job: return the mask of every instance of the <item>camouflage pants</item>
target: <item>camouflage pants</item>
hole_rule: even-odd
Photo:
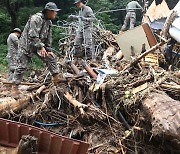
[[[14,73],[16,66],[17,60],[15,55],[11,55],[10,57],[8,54],[7,58],[8,64],[8,81],[12,81]]]
[[[130,21],[130,29],[134,28],[136,21],[136,13],[134,12],[127,12],[124,22],[123,27],[122,25],[121,31],[124,31],[125,30],[127,26],[129,21]]]
[[[94,51],[93,41],[92,34],[92,28],[90,27],[86,28],[85,27],[84,31],[80,32],[82,31],[77,31],[76,34],[74,46],[75,46],[75,50],[74,54],[77,55],[87,55],[87,56],[92,58],[93,59],[95,58]],[[86,53],[82,53],[81,49],[82,47],[83,46],[84,46],[86,50]]]
[[[13,81],[11,82],[18,84],[22,81],[23,75],[25,71],[29,65],[29,64],[31,61],[31,57],[25,54],[24,55],[23,49],[20,48],[19,50],[17,63],[13,78]],[[59,73],[59,70],[57,64],[56,58],[55,58],[52,56],[46,56],[45,58],[38,55],[38,54],[34,54],[36,55],[43,60],[46,64],[51,74]]]
[[[13,76],[15,71],[16,66],[8,66],[8,81],[12,81],[13,80]]]

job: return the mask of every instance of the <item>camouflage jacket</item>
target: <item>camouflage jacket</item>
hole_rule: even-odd
[[[132,12],[136,11],[137,8],[140,8],[142,11],[143,9],[140,4],[136,1],[132,1],[128,3],[126,9],[127,12],[131,11],[129,12],[134,11]]]
[[[23,52],[28,55],[31,56],[32,56],[32,53],[37,51],[37,50],[42,48],[43,47],[47,47],[45,48],[51,47],[52,37],[51,27],[52,23],[51,20],[47,19],[44,15],[44,14],[40,12],[31,16],[25,26],[23,31],[21,35],[21,37],[19,41],[19,48],[23,49]]]
[[[93,26],[93,22],[95,18],[95,16],[92,10],[89,6],[83,5],[83,9],[82,7],[79,12],[79,16],[86,17],[84,18],[89,20],[85,21],[82,21],[79,17],[79,31],[82,31],[84,27],[85,28],[92,27]]]
[[[18,48],[18,38],[16,34],[12,33],[8,36],[7,42],[8,50],[7,58],[9,58],[13,57],[17,54]]]

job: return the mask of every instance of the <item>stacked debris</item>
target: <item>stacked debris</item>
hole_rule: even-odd
[[[57,133],[66,136],[88,142],[90,145],[88,153],[142,153],[175,152],[179,151],[180,137],[179,131],[180,123],[179,119],[180,115],[180,84],[179,71],[166,70],[161,67],[167,64],[161,49],[169,42],[169,38],[163,38],[159,36],[159,42],[156,41],[152,31],[147,25],[143,25],[134,29],[117,36],[99,26],[95,26],[93,33],[95,45],[96,61],[93,61],[73,56],[74,24],[67,24],[65,37],[59,41],[60,49],[62,53],[58,60],[60,69],[62,74],[62,80],[55,86],[51,81],[51,74],[46,70],[38,71],[34,71],[28,80],[25,80],[19,88],[22,92],[18,99],[11,98],[9,92],[1,94],[0,105],[0,116],[13,120],[18,121],[40,127]],[[136,36],[135,39],[141,42],[137,44],[133,39],[131,45],[125,46],[125,42],[120,45],[127,33],[134,35],[136,33],[143,38],[142,40]],[[163,145],[162,147],[156,147],[153,142]],[[1,80],[1,83],[11,84]],[[129,57],[124,60],[123,57]],[[171,147],[165,146],[170,144]]]

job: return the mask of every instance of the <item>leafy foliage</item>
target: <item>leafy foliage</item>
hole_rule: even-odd
[[[30,15],[31,15],[43,9],[45,5],[50,0],[0,0],[0,33],[0,51],[1,49],[0,56],[0,64],[7,65],[6,59],[6,55],[7,51],[6,41],[11,29],[15,27],[20,27],[23,31],[23,28],[27,21]],[[126,13],[125,10],[117,11],[116,12],[100,13],[98,12],[110,10],[119,9],[119,8],[124,9],[129,1],[132,1],[130,0],[86,0],[88,5],[92,8],[95,14],[98,21],[102,22],[106,29],[110,30],[114,33],[117,33],[121,27]],[[56,3],[58,7],[62,9],[58,14],[58,18],[52,22],[55,24],[58,20],[62,21],[63,20],[67,20],[68,15],[77,13],[78,11],[74,6],[73,4],[74,0],[51,0],[51,1]],[[62,37],[63,29],[53,27],[53,49],[54,47],[57,51],[58,49],[58,40]],[[171,9],[176,5],[179,0],[166,0],[167,3],[170,8]],[[41,66],[40,62],[37,59],[33,60],[33,65],[36,65]],[[138,13],[137,20],[141,21],[142,17],[140,13]],[[143,4],[144,0],[139,0],[141,5],[143,6]],[[151,4],[153,0],[149,0]]]
[[[10,19],[8,15],[5,11],[6,10],[0,9],[0,22],[1,20],[0,25],[0,33],[1,31],[0,38],[0,44],[6,44],[6,40],[9,32],[10,23]]]
[[[8,62],[7,64],[6,54],[7,56],[7,46],[5,45],[0,45],[0,52],[1,50],[0,55],[0,64],[7,66]]]

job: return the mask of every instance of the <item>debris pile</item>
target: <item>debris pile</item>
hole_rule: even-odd
[[[132,45],[131,50],[131,55],[129,60],[125,60],[122,53],[117,41],[117,36],[97,26],[94,27],[93,36],[94,36],[96,61],[91,61],[86,58],[73,57],[73,51],[74,29],[72,26],[67,28],[67,34],[65,38],[60,40],[59,45],[63,55],[59,56],[59,67],[61,71],[62,77],[61,81],[55,86],[51,81],[51,74],[46,70],[34,71],[28,79],[24,81],[20,87],[21,93],[19,98],[11,98],[8,92],[1,88],[0,109],[0,116],[13,120],[18,121],[40,127],[57,133],[66,136],[88,142],[90,145],[88,153],[145,153],[148,151],[156,154],[158,150],[165,151],[176,152],[180,144],[180,133],[179,131],[180,123],[179,119],[180,115],[180,84],[179,71],[175,69],[174,70],[166,70],[162,68],[166,63],[161,66],[160,62],[166,61],[160,49],[169,42],[168,38],[162,40],[154,45],[147,46],[143,48],[143,44],[138,45],[143,49],[135,56],[132,51],[137,50]],[[173,148],[164,146],[164,150],[149,141],[151,140],[157,143],[166,145],[171,144]],[[3,84],[6,89],[8,83],[0,79]]]

